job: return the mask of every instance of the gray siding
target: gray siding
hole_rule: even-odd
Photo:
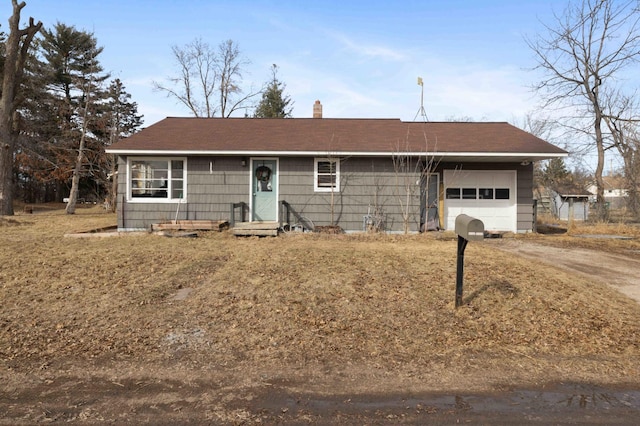
[[[118,188],[119,197],[118,214],[118,228],[123,229],[149,229],[152,224],[176,219],[181,220],[228,220],[230,216],[230,204],[242,201],[249,202],[250,168],[241,166],[241,159],[237,157],[188,157],[187,162],[187,203],[155,203],[126,201],[126,158],[121,158],[119,164],[120,176]]]
[[[279,201],[287,201],[295,211],[313,221],[315,225],[332,225],[332,203],[333,205],[333,223],[348,231],[363,231],[363,216],[377,208],[384,213],[386,230],[392,232],[403,232],[403,207],[407,201],[407,189],[409,206],[409,227],[411,232],[417,232],[419,228],[420,175],[413,166],[396,171],[391,158],[342,158],[340,173],[341,182],[340,190],[333,194],[315,192],[313,179],[314,157],[280,157],[279,162]],[[182,204],[172,203],[137,203],[126,200],[126,157],[119,158],[118,228],[123,229],[149,229],[151,224],[175,219],[184,220],[230,220],[230,204],[241,202],[250,203],[250,191],[251,169],[249,160],[245,166],[241,165],[242,157],[208,157],[189,157],[187,161],[187,202]],[[448,164],[439,164],[437,171],[441,174],[444,169],[463,167],[470,170],[517,170],[518,232],[524,232],[532,230],[533,211],[532,180],[533,167],[500,163]]]
[[[533,222],[534,218],[533,187],[533,163],[526,166],[518,165],[517,172],[517,228],[518,232],[531,232],[535,227]]]
[[[363,217],[378,207],[384,214],[387,231],[401,231],[403,227],[402,210],[399,206],[399,197],[402,192],[402,203],[406,200],[403,190],[397,186],[395,182],[407,183],[410,190],[409,205],[411,231],[418,231],[419,185],[414,184],[419,178],[419,174],[411,170],[396,173],[391,159],[383,158],[350,158],[341,160],[340,173],[340,190],[332,194],[313,192],[313,176],[314,158],[282,158],[280,162],[280,198],[291,204],[296,211],[310,219],[317,225],[332,225],[331,211],[333,203],[333,223],[349,231],[363,231]]]

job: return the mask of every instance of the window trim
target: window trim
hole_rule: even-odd
[[[188,177],[187,168],[187,157],[140,157],[136,156],[127,158],[126,191],[127,202],[132,203],[183,203],[187,202],[187,181]],[[167,163],[167,197],[134,197],[132,194],[132,163],[141,161],[162,161]],[[182,189],[183,193],[183,198],[172,198],[173,186],[171,161],[183,161]]]
[[[314,192],[340,192],[340,159],[336,158],[314,158]],[[331,176],[333,174],[320,174],[318,170],[319,163],[323,162],[331,162],[335,164],[335,185],[323,186],[318,185],[318,180],[319,176],[323,175],[327,176]]]

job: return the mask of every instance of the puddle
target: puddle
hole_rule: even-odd
[[[561,389],[549,391],[527,390],[519,390],[497,394],[459,395],[432,395],[402,399],[384,399],[360,397],[349,399],[345,405],[357,410],[378,410],[390,409],[399,405],[412,408],[427,407],[441,411],[449,411],[500,412],[519,412],[555,412],[603,410],[607,411],[619,408],[631,408],[640,412],[640,390],[614,391],[602,389],[586,389]],[[319,407],[333,405],[330,401],[312,400],[308,402]]]
[[[472,422],[476,421],[499,420],[496,424],[510,424],[528,420],[535,420],[544,424],[561,420],[566,424],[582,424],[586,419],[597,424],[602,420],[616,418],[621,421],[615,424],[634,424],[640,415],[640,389],[608,388],[577,384],[575,385],[557,385],[547,389],[533,390],[524,389],[507,391],[473,394],[446,394],[432,393],[404,395],[400,394],[356,395],[349,396],[301,395],[279,395],[271,388],[269,396],[261,400],[261,408],[269,410],[284,410],[294,416],[300,413],[322,416],[329,414],[348,417],[402,418],[411,419],[450,420],[454,417],[457,421],[464,420]],[[633,423],[626,423],[627,419]]]

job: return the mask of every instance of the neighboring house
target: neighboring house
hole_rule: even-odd
[[[106,151],[118,155],[118,229],[123,230],[149,229],[152,223],[176,220],[239,220],[241,207],[248,222],[276,221],[287,227],[286,217],[303,216],[316,225],[337,225],[347,232],[364,230],[373,214],[386,232],[403,232],[406,223],[411,232],[433,229],[453,229],[456,215],[465,213],[481,219],[489,231],[531,232],[533,219],[533,161],[567,156],[565,151],[507,123],[441,122],[404,122],[397,119],[326,119],[314,113],[314,118],[288,119],[223,118],[167,118],[112,146]]]
[[[552,196],[551,199],[552,212],[558,219],[567,221],[571,220],[586,221],[589,216],[590,192],[576,186],[570,185],[556,186],[550,190]]]
[[[627,197],[629,192],[626,188],[626,183],[624,177],[612,175],[603,176],[604,190],[604,197],[610,208],[617,209],[623,208],[625,206]],[[597,191],[597,187],[595,183],[593,183],[586,188],[590,194],[590,199],[594,202],[596,201]]]

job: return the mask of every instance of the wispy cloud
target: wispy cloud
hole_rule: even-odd
[[[336,41],[349,51],[357,54],[358,55],[372,59],[380,59],[386,61],[402,61],[407,59],[406,55],[400,50],[379,44],[374,44],[357,41],[342,33],[329,31],[326,31],[326,35]]]

